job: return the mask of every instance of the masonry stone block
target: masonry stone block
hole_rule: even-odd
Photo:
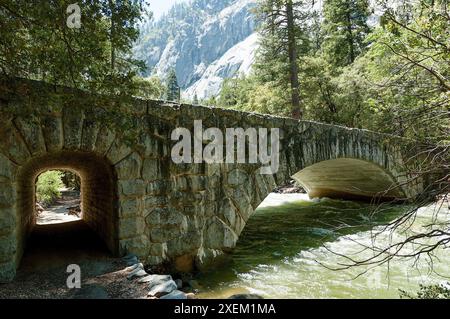
[[[147,181],[152,181],[159,180],[164,177],[162,169],[160,160],[151,158],[147,158],[144,160],[143,167],[143,179]]]
[[[15,231],[16,223],[15,210],[13,207],[9,207],[3,208],[0,205],[0,236],[2,236],[13,233]]]
[[[82,110],[75,107],[65,107],[63,111],[63,121],[64,143],[64,149],[70,150],[75,149],[80,149],[83,125],[84,114]]]
[[[7,283],[12,282],[16,274],[16,265],[14,261],[6,261],[8,262],[0,263],[0,284],[5,283]]]
[[[151,209],[157,207],[162,207],[167,205],[168,203],[167,197],[165,196],[147,196],[145,199],[145,208],[147,209]]]
[[[112,144],[107,154],[107,157],[110,162],[115,165],[116,164],[121,161],[132,153],[132,149],[118,138],[116,138]]]
[[[63,125],[61,116],[56,115],[50,115],[43,118],[41,122],[42,124],[42,129],[45,140],[46,147],[48,152],[56,152],[62,149],[64,144],[63,129]]]
[[[106,154],[109,150],[111,148],[112,144],[115,140],[116,134],[113,130],[105,126],[102,126],[97,134],[97,138],[95,142],[95,149],[96,153],[101,154]]]
[[[43,155],[46,151],[46,147],[40,121],[37,117],[32,116],[28,118],[18,118],[15,122],[21,133],[21,134],[25,141],[31,154],[36,155]]]
[[[140,216],[143,210],[143,204],[141,199],[137,199],[135,198],[133,199],[122,199],[120,202],[120,217],[123,218],[127,218]]]
[[[228,250],[233,249],[237,241],[238,237],[233,231],[233,230],[224,223],[217,217],[211,220],[207,226],[205,233],[205,247],[215,249]]]
[[[166,194],[170,188],[170,182],[166,180],[159,180],[161,181],[157,181],[148,183],[147,190],[147,195],[155,195],[157,196]]]
[[[120,240],[120,253],[121,255],[125,255],[131,253],[136,254],[139,259],[144,260],[148,256],[150,249],[150,243],[148,237],[144,235],[140,235],[134,237]]]
[[[0,126],[0,151],[7,156],[16,163],[22,164],[28,160],[30,156],[30,154],[26,145],[19,133],[11,122],[7,123],[3,123]]]
[[[3,207],[11,207],[15,205],[16,199],[16,193],[12,183],[7,180],[2,180],[2,178],[0,178],[0,208]]]
[[[86,117],[83,122],[83,126],[81,142],[81,149],[84,151],[94,151],[96,147],[96,143],[101,127],[100,123],[90,118],[90,114],[86,114]]]
[[[0,153],[0,178],[6,179],[10,179],[12,180],[15,175],[15,173],[17,169],[15,165],[4,155]]]
[[[15,231],[14,233],[10,233],[5,235],[0,235],[0,263],[3,263],[13,259],[16,252],[17,247]]]
[[[121,161],[117,164],[115,166],[117,174],[118,179],[138,179],[141,177],[142,161],[141,157],[135,152],[134,152],[126,158]]]
[[[167,244],[168,243],[153,243],[151,244],[150,245],[150,249],[149,251],[150,255],[155,256],[159,256],[165,258],[168,249]]]
[[[146,186],[143,180],[119,180],[119,188],[122,195],[127,196],[140,196],[144,195]]]
[[[143,218],[139,217],[134,217],[132,218],[120,219],[119,222],[119,238],[121,239],[125,239],[143,234],[145,228],[145,224]]]

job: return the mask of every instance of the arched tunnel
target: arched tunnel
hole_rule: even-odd
[[[340,158],[319,162],[307,167],[292,176],[305,190],[311,198],[324,197],[343,199],[352,199],[371,200],[375,198],[386,200],[401,199],[405,198],[403,191],[395,182],[394,179],[386,170],[375,164],[367,161],[349,158]]]
[[[16,230],[17,240],[17,250],[16,261],[18,265],[22,255],[28,238],[36,224],[35,201],[35,180],[44,171],[57,169],[75,172],[81,178],[81,198],[82,222],[87,224],[107,246],[111,253],[116,255],[118,251],[117,219],[115,179],[112,167],[102,158],[90,153],[63,151],[56,154],[34,157],[19,169],[17,184],[17,226]]]

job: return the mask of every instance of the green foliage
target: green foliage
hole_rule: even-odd
[[[444,6],[444,0],[430,2],[423,0],[395,12],[389,8],[389,1],[380,0],[384,13],[380,25],[371,30],[366,23],[371,10],[366,0],[329,0],[324,2],[323,13],[306,7],[302,17],[297,10],[297,21],[306,21],[296,34],[299,55],[298,60],[301,100],[305,110],[304,119],[374,130],[412,138],[429,143],[445,145],[449,143],[450,51],[450,27],[448,7]],[[272,114],[289,115],[290,99],[289,67],[285,44],[280,36],[284,28],[265,22],[273,14],[278,15],[274,1],[262,1],[258,11],[264,22],[260,32],[261,44],[252,73],[248,76],[225,81],[218,102],[219,106]]]
[[[180,89],[177,78],[176,73],[174,69],[172,69],[169,74],[167,78],[166,99],[169,101],[175,102],[179,102],[180,100]]]
[[[139,32],[137,27],[143,12],[143,1],[78,1],[81,11],[81,29],[69,28],[66,24],[68,16],[66,9],[73,2],[63,0],[47,1],[5,0],[0,3],[0,17],[1,22],[0,35],[0,70],[4,75],[30,78],[92,91],[116,94],[133,91],[133,78],[144,69],[144,64],[132,58],[130,54],[133,42],[137,39]]]
[[[450,285],[448,282],[447,285],[439,284],[441,285],[420,285],[420,288],[416,295],[407,292],[400,289],[400,297],[403,299],[450,299]]]
[[[48,205],[52,203],[61,196],[60,189],[64,187],[62,179],[63,177],[63,173],[59,171],[48,171],[41,174],[38,178],[36,184],[36,193],[37,201],[44,204],[44,205]]]
[[[149,77],[151,78],[146,78],[136,77],[134,80],[137,86],[137,90],[136,97],[144,99],[161,99],[165,96],[166,89],[160,79],[155,76]]]
[[[288,91],[280,89],[270,83],[260,83],[255,77],[251,78],[242,77],[237,79],[229,79],[225,81],[217,105],[221,107],[238,109],[240,110],[268,114],[276,114],[289,115],[290,111],[288,103],[290,96]]]
[[[291,109],[292,116],[297,118],[302,116],[304,107],[300,99],[300,93],[302,89],[299,82],[299,76],[297,58],[309,51],[310,43],[305,29],[306,19],[304,12],[307,1],[264,0],[260,1],[256,12],[261,25],[259,31],[262,36],[260,42],[260,46],[254,68],[254,73],[255,79],[265,86],[277,87],[290,93],[282,96],[286,99],[282,105]],[[266,104],[263,109],[268,109]]]
[[[19,109],[10,103],[0,109],[0,116],[24,116],[46,114],[50,112],[60,112],[63,107],[70,107],[74,104],[83,109],[89,120],[101,121],[123,133],[124,142],[132,142],[138,138],[136,128],[136,117],[129,112],[129,104],[133,102],[131,97],[160,98],[164,91],[161,83],[156,78],[142,79],[137,76],[146,69],[144,63],[133,58],[131,49],[139,34],[139,24],[146,16],[144,0],[127,0],[77,1],[81,11],[81,29],[69,28],[66,23],[69,16],[66,11],[69,4],[74,2],[65,0],[47,1],[5,0],[0,3],[0,91],[21,92],[12,98],[25,99]],[[21,83],[11,89],[14,84],[13,77],[19,77],[51,83],[48,87],[40,86],[39,93],[32,96],[25,96],[28,89]],[[56,89],[53,84],[80,89],[68,91],[61,88]],[[34,102],[28,104],[26,98]],[[29,81],[30,86],[36,85]]]
[[[198,105],[199,103],[199,101],[197,93],[195,93],[193,99],[192,103],[195,105]]]
[[[330,64],[336,67],[346,66],[354,62],[357,56],[364,52],[366,46],[365,39],[370,31],[367,21],[370,14],[369,9],[369,0],[325,0],[323,10],[324,21],[322,27],[324,37],[322,49],[327,60]]]
[[[79,176],[75,173],[69,171],[66,171],[62,172],[62,181],[64,185],[68,188],[70,188],[79,191],[81,190],[81,180]]]

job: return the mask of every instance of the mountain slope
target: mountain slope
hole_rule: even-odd
[[[165,79],[170,69],[175,68],[179,83],[184,92],[183,96],[192,99],[195,94],[201,99],[216,95],[224,78],[234,77],[241,72],[247,73],[252,63],[257,45],[254,20],[251,11],[257,0],[194,0],[189,3],[176,4],[168,14],[162,17],[159,21],[143,26],[140,39],[134,50],[135,57],[144,60],[150,68],[146,75],[155,74]]]
[[[201,78],[185,90],[183,97],[190,98],[197,94],[198,98],[201,100],[218,94],[224,79],[236,76],[242,74],[248,74],[253,63],[256,50],[258,45],[257,38],[257,34],[253,33],[243,41],[230,48],[224,55],[209,65],[202,75]]]

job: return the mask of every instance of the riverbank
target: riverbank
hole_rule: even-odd
[[[293,180],[292,180],[286,185],[280,186],[273,190],[273,193],[282,194],[306,194],[306,191],[299,185]]]

